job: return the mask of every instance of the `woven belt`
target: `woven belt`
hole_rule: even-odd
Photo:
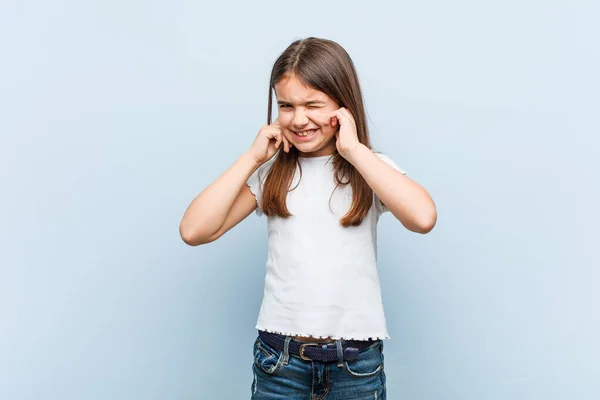
[[[337,361],[339,359],[335,342],[329,344],[325,343],[301,343],[291,340],[288,348],[289,354],[302,358],[303,360],[327,362]],[[348,340],[342,340],[343,360],[350,361],[355,360],[358,356],[359,352],[375,344],[375,340],[360,341]],[[280,352],[284,350],[285,336],[271,333],[259,330],[259,337],[267,345]]]

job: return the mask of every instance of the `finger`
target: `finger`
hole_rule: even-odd
[[[276,135],[276,139],[275,148],[279,148],[280,145],[282,140],[282,133],[280,132],[279,131]]]
[[[335,112],[333,112],[327,116],[324,124],[333,127],[335,127],[338,121],[336,115],[337,111]]]
[[[336,116],[340,124],[342,124],[342,120],[347,120],[349,116],[349,113],[343,108],[339,108],[341,109],[337,110],[337,114]]]
[[[285,152],[289,152],[290,146],[290,144],[286,137],[285,137],[282,132],[282,140],[284,144],[284,150]]]
[[[279,128],[280,124],[279,121],[279,117],[274,121],[273,121],[272,125],[278,126]]]
[[[355,121],[353,116],[348,109],[344,108],[342,108],[341,111],[343,114],[349,121],[354,123]]]
[[[337,110],[336,111],[335,113],[336,123],[341,126],[347,117],[345,113],[344,112],[344,108],[341,108]]]

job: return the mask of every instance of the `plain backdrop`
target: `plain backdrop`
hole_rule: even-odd
[[[266,219],[253,215],[213,244],[192,248],[182,243],[177,224],[191,200],[248,149],[260,127],[266,123],[268,80],[273,61],[294,40],[309,36],[329,38],[343,45],[354,59],[363,89],[374,147],[387,154],[432,194],[440,214],[436,228],[426,236],[408,232],[388,213],[379,224],[379,270],[391,340],[385,342],[388,398],[435,400],[590,400],[600,398],[599,234],[599,138],[600,5],[593,1],[526,1],[315,2],[229,2],[105,0],[101,2],[1,0],[0,17],[0,398],[4,400],[245,399],[250,398],[252,347],[263,288],[266,256]]]

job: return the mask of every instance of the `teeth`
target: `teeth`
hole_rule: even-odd
[[[297,132],[296,133],[297,135],[303,137],[309,136],[310,135],[316,131],[314,130],[309,130],[311,131]]]

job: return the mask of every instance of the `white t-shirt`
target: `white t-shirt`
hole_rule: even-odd
[[[387,210],[374,193],[374,203],[360,226],[343,228],[339,222],[349,209],[352,201],[352,185],[336,186],[333,171],[333,162],[331,156],[299,158],[302,169],[301,179],[297,168],[287,200],[287,207],[292,216],[288,218],[268,216],[268,252],[264,293],[256,329],[287,335],[309,336],[323,338],[364,340],[389,338],[387,330],[376,263],[376,226],[380,215]],[[261,166],[249,179],[247,183],[259,205],[256,211],[257,215],[264,215],[260,207],[263,186],[269,168],[273,165],[274,158]],[[380,153],[375,154],[385,162],[405,174],[390,158]]]

